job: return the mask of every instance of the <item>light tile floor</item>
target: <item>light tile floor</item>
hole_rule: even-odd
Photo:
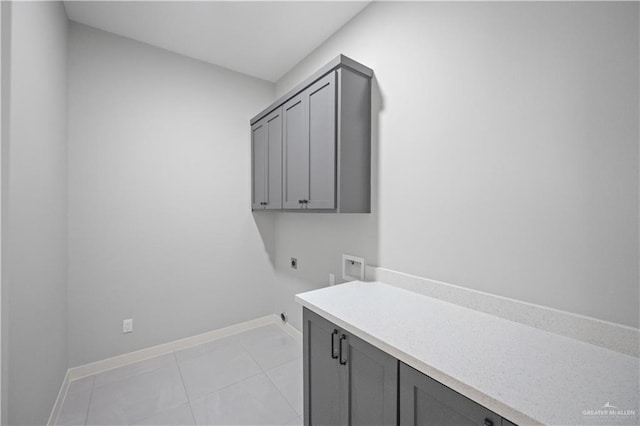
[[[302,344],[276,325],[268,325],[215,341],[111,370],[71,382],[55,425],[302,425]]]

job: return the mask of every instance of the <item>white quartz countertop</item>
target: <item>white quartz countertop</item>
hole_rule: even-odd
[[[640,374],[640,359],[511,321],[378,282],[362,282],[356,281],[299,294],[295,297],[299,303],[348,331],[511,421],[517,424],[582,425],[639,424]]]

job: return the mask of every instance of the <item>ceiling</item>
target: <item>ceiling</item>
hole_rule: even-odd
[[[66,1],[65,6],[69,19],[94,27],[269,81],[275,82],[296,64],[369,4],[369,1],[287,1],[283,2],[259,1],[248,2],[232,1]]]

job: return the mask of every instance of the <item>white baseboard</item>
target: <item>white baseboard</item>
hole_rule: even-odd
[[[54,425],[56,420],[58,416],[63,402],[69,387],[70,380],[69,379],[69,374],[68,370],[67,370],[58,394],[51,412],[50,416],[48,420],[47,425]]]
[[[288,323],[282,323],[281,320],[278,324],[281,328],[295,339],[300,343],[302,343],[302,333],[294,327],[292,326]]]
[[[70,381],[143,360],[177,351],[215,340],[265,325],[282,322],[276,314],[270,315],[201,334],[143,349],[69,369],[68,373]]]
[[[273,314],[212,331],[128,353],[76,367],[68,369],[58,395],[47,424],[53,425],[58,415],[71,381],[144,360],[206,343],[269,324],[276,324],[298,341],[302,340],[301,333],[289,324],[283,324],[278,315]]]
[[[378,281],[418,293],[506,319],[553,333],[588,343],[631,356],[640,357],[640,329],[543,306],[495,295],[451,284],[377,267],[367,266],[366,275],[368,281]]]

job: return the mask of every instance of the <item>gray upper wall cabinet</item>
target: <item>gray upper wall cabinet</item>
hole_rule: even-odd
[[[335,209],[335,191],[336,169],[335,145],[336,73],[331,73],[315,83],[306,90],[286,103],[283,108],[284,114],[283,153],[283,183],[284,207],[288,209]]]
[[[371,84],[372,70],[344,56],[340,55],[300,85],[281,98],[251,120],[252,148],[252,210],[279,209],[306,212],[369,213],[371,196]],[[276,179],[280,179],[280,206],[271,195],[277,193],[274,187]],[[269,119],[274,120],[274,113],[281,133],[269,131]],[[280,135],[281,157],[276,159],[276,139]],[[281,166],[279,175],[275,170]]]
[[[267,210],[282,209],[282,122],[282,108],[278,108],[258,122],[252,125],[251,130],[252,158],[252,210]]]

